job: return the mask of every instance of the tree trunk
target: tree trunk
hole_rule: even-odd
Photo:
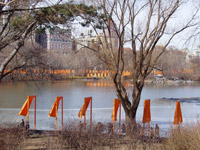
[[[144,83],[144,80],[143,80],[139,82],[134,82],[133,84],[134,86],[132,96],[132,104],[128,97],[127,92],[123,85],[122,86],[121,82],[117,82],[115,79],[114,82],[117,93],[118,98],[120,99],[125,112],[126,116],[130,122],[136,122],[136,115],[139,104]]]
[[[140,84],[140,86],[136,84],[133,85],[135,85],[133,90],[132,99],[131,109],[130,109],[129,113],[126,113],[126,132],[127,134],[131,133],[129,134],[140,132],[141,129],[136,122],[136,115],[140,100],[141,96],[142,88],[143,90],[143,85],[141,86]]]
[[[139,85],[136,81],[134,84],[134,87],[132,95],[132,101],[131,112],[129,116],[131,118],[135,120],[136,118],[136,114],[139,104],[141,96],[141,94],[143,87],[143,83],[139,83]]]

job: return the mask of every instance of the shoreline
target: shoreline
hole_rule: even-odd
[[[74,78],[58,79],[34,79],[28,80],[24,79],[22,80],[18,80],[12,81],[14,80],[8,80],[0,82],[0,84],[3,83],[12,83],[29,82],[51,82],[68,81],[80,80],[83,81],[108,81],[112,82],[113,81],[109,78],[90,78],[84,77],[86,78],[78,77],[72,77]],[[146,79],[144,83],[146,84],[144,85],[152,85],[150,84],[155,85],[188,85],[193,84],[200,83],[200,81],[184,80],[160,80],[150,79]],[[132,83],[132,80],[130,79],[124,79],[125,83],[127,82]]]

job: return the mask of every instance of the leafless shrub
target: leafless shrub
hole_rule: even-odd
[[[159,150],[162,143],[158,142],[156,137],[142,135],[141,129],[138,123],[135,127],[135,131],[126,129],[126,133],[122,132],[119,136],[118,131],[119,127],[116,123],[115,128],[115,133],[113,133],[112,123],[106,123],[104,124],[100,122],[96,123],[93,123],[93,128],[92,133],[88,125],[85,129],[85,125],[80,123],[76,121],[77,122],[71,122],[65,126],[63,132],[59,131],[58,132],[50,131],[31,131],[27,132],[22,128],[14,126],[10,126],[6,128],[0,127],[0,150],[19,150],[28,148],[35,149],[61,150],[69,149],[70,150],[106,150],[110,149],[119,150],[124,149],[135,150],[142,149],[140,150],[150,149],[154,149]]]
[[[69,124],[65,126],[64,131],[56,136],[58,138],[53,142],[59,145],[56,146],[54,145],[54,148],[61,149],[73,149],[84,150],[99,149],[103,150],[104,149],[128,149],[132,150],[139,149],[158,149],[157,142],[158,144],[157,138],[149,136],[143,136],[141,130],[140,126],[135,127],[135,131],[133,131],[133,127],[131,130],[127,130],[124,134],[121,129],[121,135],[118,134],[118,128],[117,124],[115,129],[116,133],[113,133],[112,123],[108,123],[104,124],[100,122],[96,123],[93,124],[93,129],[91,133],[90,128],[85,128],[84,124],[83,124],[75,122]],[[125,134],[128,133],[130,134]]]
[[[5,129],[5,127],[0,127],[0,150],[12,150],[10,149],[15,150],[22,149],[23,144],[23,140],[24,141],[26,136],[26,132],[24,128],[20,127],[18,127],[11,125],[7,125]]]
[[[102,132],[103,130],[102,126],[99,125],[101,124],[93,125],[97,127],[91,132],[90,131],[90,130],[86,128],[85,130],[84,125],[81,124],[77,125],[71,124],[67,126],[66,126],[62,134],[61,139],[65,145],[65,146],[69,148],[80,149],[93,149],[100,146],[105,146],[110,144],[110,140],[114,137],[111,138],[111,134],[104,133]]]

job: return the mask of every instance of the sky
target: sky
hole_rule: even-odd
[[[193,38],[189,41],[188,40],[189,37],[194,34],[198,32],[200,32],[200,30],[196,30],[195,28],[189,28],[183,32],[175,37],[175,39],[171,42],[171,46],[172,45],[180,49],[185,48],[187,48],[191,50],[195,49],[200,45],[199,41],[200,39],[200,35]],[[182,6],[178,11],[176,15],[176,22],[173,23],[172,21],[171,25],[172,27],[176,27],[178,25],[185,24],[190,18],[191,20],[192,13],[193,15],[196,11],[196,10],[200,5],[200,0],[190,0],[190,1]],[[198,23],[200,26],[200,12],[198,11],[195,18],[195,23]]]

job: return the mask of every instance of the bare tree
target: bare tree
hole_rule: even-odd
[[[31,33],[36,26],[38,22],[32,15],[33,11],[35,7],[39,2],[39,0],[35,1],[33,8],[29,9],[29,1],[25,1],[21,0],[19,1],[12,0],[8,1],[2,1],[1,4],[0,14],[1,18],[0,35],[0,51],[2,54],[6,54],[3,58],[0,65],[0,81],[7,75],[13,71],[20,68],[24,66],[24,64],[21,64],[21,65],[11,69],[10,71],[5,73],[5,69],[7,68],[9,64],[14,58],[17,54],[19,51],[24,45],[25,40],[29,37]],[[10,51],[11,46],[12,47],[12,51]]]
[[[195,25],[193,21],[195,14],[188,20],[185,21],[185,24],[177,26],[172,29],[169,24],[176,21],[175,14],[185,2],[181,0],[146,0],[142,1],[136,0],[99,0],[97,6],[101,8],[98,11],[98,20],[91,19],[90,25],[92,26],[96,34],[100,38],[95,42],[100,45],[98,48],[86,47],[96,52],[103,59],[107,66],[110,71],[115,87],[117,96],[120,99],[124,109],[127,116],[130,120],[135,121],[137,109],[140,101],[142,89],[143,89],[144,85],[145,78],[151,73],[154,68],[159,57],[163,54],[167,47],[175,36],[183,31],[188,28]],[[130,45],[132,50],[131,51],[130,58],[132,75],[131,75],[133,87],[132,92],[132,96],[128,97],[127,91],[123,84],[123,78],[122,74],[124,70],[125,66],[125,62],[124,51],[126,44]],[[165,41],[161,50],[155,56],[155,48],[162,39]],[[102,37],[99,33],[101,29],[103,33]],[[116,38],[115,42],[112,42],[113,38]]]
[[[2,77],[3,78],[10,74],[14,71],[20,69],[25,69],[29,72],[34,72],[32,71],[36,68],[45,68],[46,66],[46,50],[39,45],[35,43],[34,44],[31,42],[25,42],[24,46],[22,47],[9,63],[6,68],[6,70]],[[0,65],[4,60],[4,58],[7,58],[13,50],[13,47],[11,46],[7,46],[6,49],[4,49],[5,52],[0,55]],[[16,76],[14,77],[18,77],[16,73],[15,75],[11,75],[11,77]]]

